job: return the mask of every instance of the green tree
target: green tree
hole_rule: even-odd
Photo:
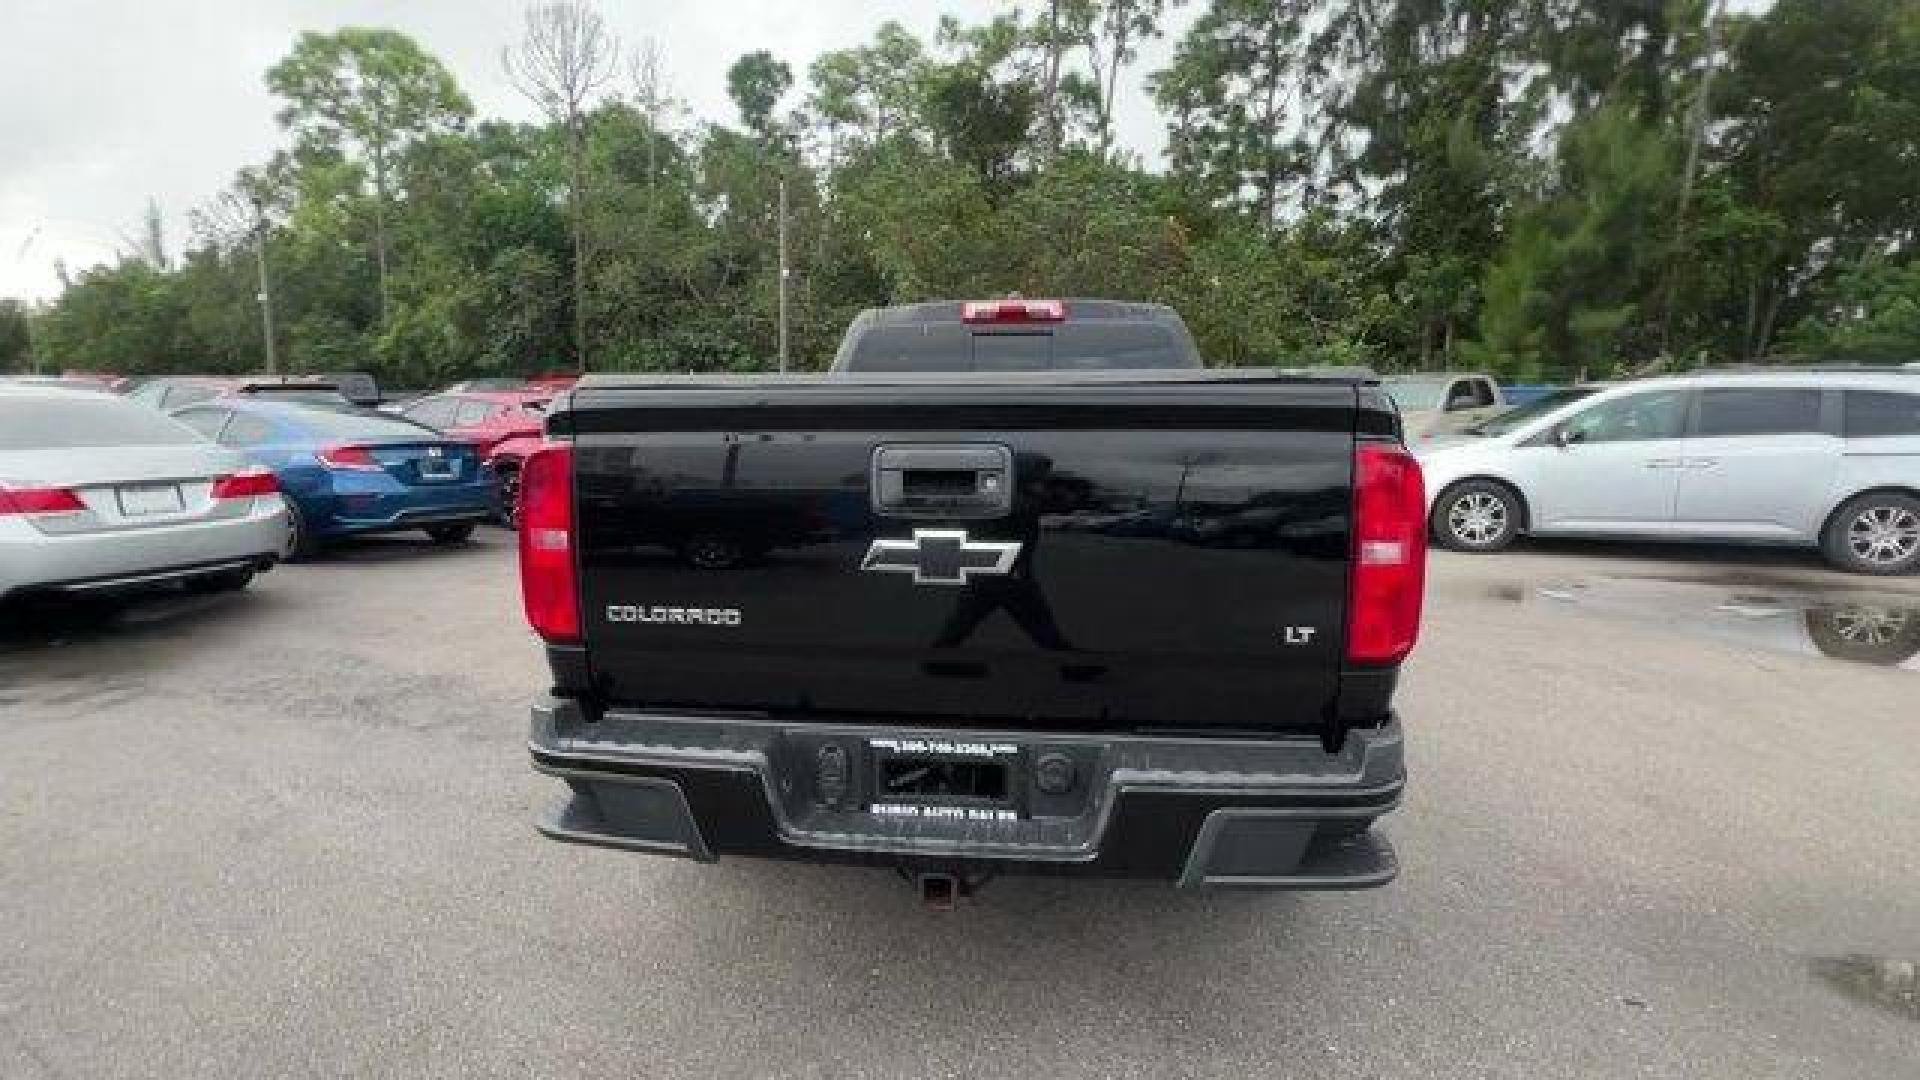
[[[1293,81],[1301,74],[1302,49],[1310,42],[1306,21],[1313,12],[1312,0],[1213,0],[1177,46],[1171,66],[1152,78],[1154,98],[1169,118],[1168,157],[1172,170],[1199,201],[1245,207],[1270,231],[1278,228],[1289,182],[1305,175],[1306,164],[1288,104],[1298,97]]]
[[[825,129],[829,170],[837,166],[844,156],[902,134],[912,135],[922,113],[925,82],[929,62],[923,43],[892,20],[882,24],[870,45],[820,54],[808,70],[812,90],[806,103],[814,121]]]
[[[1884,362],[1911,362],[1920,355],[1920,263],[1877,255],[1839,271],[1821,309],[1809,314],[1788,336],[1792,349],[1828,358]]]
[[[1486,308],[1479,323],[1491,366],[1539,377],[1568,378],[1583,372],[1598,376],[1645,364],[1659,354],[1658,301],[1666,267],[1665,248],[1679,173],[1679,143],[1672,131],[1643,124],[1629,103],[1612,103],[1574,121],[1561,135],[1557,175],[1561,190],[1517,211],[1509,240],[1486,274]]]
[[[24,302],[16,298],[0,298],[0,371],[27,371],[32,364],[32,327],[29,322],[33,315]]]
[[[592,219],[588,157],[588,112],[593,97],[613,78],[618,66],[619,44],[596,11],[581,0],[532,6],[526,11],[524,36],[517,49],[502,50],[502,63],[515,86],[541,109],[551,123],[561,126],[565,133],[569,167],[568,197],[572,220],[573,309],[575,364],[580,371],[587,370],[589,349],[587,284],[590,276]]]
[[[62,295],[58,308],[47,316],[39,329],[41,347],[56,367],[112,371],[132,375],[169,371],[204,362],[186,326],[186,313],[173,277],[134,259],[112,266],[97,267],[80,274]]]
[[[394,197],[394,168],[397,156],[411,141],[457,125],[472,113],[471,104],[442,64],[405,35],[386,29],[346,28],[331,34],[303,33],[291,53],[267,72],[268,89],[285,101],[278,120],[308,148],[342,156],[357,155],[371,171],[373,189],[374,246],[383,324],[388,313],[390,261],[388,220]]]
[[[1740,201],[1784,226],[1767,257],[1741,283],[1740,356],[1755,357],[1769,352],[1778,329],[1808,318],[1836,278],[1880,248],[1907,243],[1920,212],[1920,177],[1911,164],[1920,158],[1920,6],[1904,0],[1780,0],[1770,10],[1734,29],[1733,63],[1716,87],[1715,111],[1724,130],[1717,153]]]
[[[1167,6],[1167,0],[1075,0],[1075,5],[1084,11],[1069,22],[1079,27],[1092,85],[1096,92],[1097,107],[1094,119],[1094,131],[1097,151],[1102,157],[1112,153],[1114,134],[1114,111],[1122,71],[1136,59],[1141,42],[1160,36],[1160,21]]]
[[[764,141],[772,141],[776,135],[775,110],[792,85],[793,78],[790,66],[776,59],[766,49],[742,54],[729,69],[727,75],[728,92],[739,113],[742,123]]]

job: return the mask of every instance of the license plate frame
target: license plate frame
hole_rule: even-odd
[[[122,517],[139,518],[162,516],[181,513],[186,508],[179,483],[154,483],[147,484],[120,485],[115,488],[116,501]]]
[[[1016,743],[998,740],[879,737],[868,739],[868,812],[880,817],[981,822],[1014,821],[1025,817],[1024,748]]]

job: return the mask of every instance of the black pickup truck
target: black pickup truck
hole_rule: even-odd
[[[1417,638],[1425,565],[1423,492],[1389,400],[1372,381],[1209,370],[1052,371],[1016,373],[858,373],[832,377],[588,377],[548,415],[550,442],[523,472],[521,558],[527,616],[546,644],[554,684],[532,709],[532,761],[570,787],[542,830],[560,840],[705,860],[742,855],[897,866],[940,906],[997,871],[1153,877],[1180,883],[1335,889],[1384,885],[1397,869],[1389,842],[1368,827],[1397,804],[1404,781],[1401,727],[1390,705],[1399,666]],[[754,557],[719,566],[684,559],[657,540],[716,517],[746,521],[757,513],[783,534]]]

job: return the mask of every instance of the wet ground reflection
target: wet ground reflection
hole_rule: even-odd
[[[1911,960],[1899,960],[1855,954],[1846,956],[1815,958],[1811,964],[1814,974],[1844,994],[1856,1000],[1890,1009],[1911,1019],[1920,1020],[1920,966]]]
[[[1668,631],[1714,639],[1728,644],[1920,672],[1920,597],[1851,592],[1827,594],[1737,590],[1719,584],[1603,577],[1532,587],[1503,583],[1489,590],[1490,598],[1504,602],[1547,604],[1606,617],[1656,625]]]

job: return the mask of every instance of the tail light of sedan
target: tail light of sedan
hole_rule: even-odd
[[[382,472],[383,468],[368,447],[352,445],[334,445],[319,450],[315,456],[324,468],[334,471]]]
[[[281,490],[276,476],[273,472],[262,469],[251,469],[217,478],[211,487],[211,497],[216,500],[242,499],[277,494]]]
[[[52,515],[85,512],[87,507],[73,490],[66,488],[10,488],[0,484],[0,516]]]

